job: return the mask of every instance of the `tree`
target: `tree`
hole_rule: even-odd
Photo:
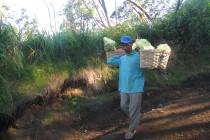
[[[107,22],[109,27],[110,27],[110,23],[108,15],[106,6],[104,0],[98,0],[104,12],[105,16]]]
[[[66,20],[64,21],[62,26],[70,29],[73,30],[87,29],[92,28],[101,28],[110,27],[111,25],[110,19],[108,15],[108,13],[104,0],[69,0],[68,3],[64,9],[64,14],[66,18]]]
[[[111,16],[108,15],[107,6],[106,8],[105,0],[69,0],[68,3],[65,8],[63,13],[66,17],[66,19],[63,23],[63,27],[66,28],[76,31],[77,30],[81,30],[92,28],[104,28],[112,26],[118,24],[115,19],[118,19],[120,24],[121,23],[125,21],[130,21],[139,22],[139,20],[145,22],[149,22],[151,23],[154,19],[158,17],[162,17],[165,14],[170,11],[172,11],[174,4],[169,1],[171,0],[125,0],[121,6],[117,7],[115,11],[112,12]]]
[[[9,8],[7,4],[3,2],[1,3],[0,1],[0,21],[7,23],[8,23],[8,19],[10,18],[9,15],[8,10],[9,12]]]
[[[18,35],[19,41],[20,43],[29,37],[33,36],[32,35],[37,33],[38,31],[37,20],[35,19],[30,20],[27,14],[25,13],[27,12],[26,9],[21,9],[20,17],[15,20],[16,23],[18,28]]]
[[[88,4],[86,3],[84,4],[83,0],[70,0],[72,1],[68,1],[68,3],[65,7],[63,11],[63,15],[64,14],[66,18],[62,25],[63,29],[64,28],[70,29],[75,31],[79,30],[83,30],[87,28],[88,28],[89,23],[92,19],[92,12],[87,6]]]
[[[170,3],[170,0],[125,0],[122,5],[117,8],[117,11],[114,11],[111,16],[111,18],[116,18],[117,15],[117,17],[121,22],[125,20],[132,19],[134,13],[135,14],[140,18],[135,18],[138,20],[145,22],[152,22],[153,20],[154,19],[158,17],[163,17],[163,15],[173,10],[174,8],[174,3]],[[117,13],[119,14],[116,14]]]

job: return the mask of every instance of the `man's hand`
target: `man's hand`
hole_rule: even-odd
[[[124,49],[121,48],[117,48],[116,52],[118,55],[122,55],[126,53]]]

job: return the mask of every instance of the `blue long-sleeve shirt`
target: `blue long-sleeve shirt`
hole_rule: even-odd
[[[143,72],[140,68],[140,57],[138,52],[132,52],[131,54],[119,55],[115,55],[107,59],[107,64],[120,66],[119,67],[119,85],[118,90],[119,90],[121,94],[126,93],[132,94],[133,93],[142,93],[144,90],[144,76]]]

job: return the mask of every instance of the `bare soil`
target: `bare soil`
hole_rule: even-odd
[[[127,129],[127,125],[128,119],[121,111],[119,107],[119,95],[115,92],[109,102],[94,106],[81,108],[81,109],[78,113],[72,112],[65,108],[65,99],[61,99],[61,98],[53,100],[48,104],[40,106],[38,105],[34,105],[27,109],[25,113],[17,122],[17,128],[9,128],[3,138],[9,140],[123,140],[124,133]],[[204,84],[197,86],[190,84],[184,87],[162,91],[144,92],[142,112],[144,112],[144,116],[137,130],[137,133],[134,140],[210,140],[210,94],[207,80]]]

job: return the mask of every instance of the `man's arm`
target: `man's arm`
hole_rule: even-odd
[[[115,55],[109,58],[107,58],[107,64],[117,66],[119,66],[120,60],[121,55]]]
[[[125,54],[125,52],[122,48],[118,48],[116,51],[116,55],[113,56],[109,58],[107,58],[107,64],[118,66],[119,66],[120,62],[120,57]]]

